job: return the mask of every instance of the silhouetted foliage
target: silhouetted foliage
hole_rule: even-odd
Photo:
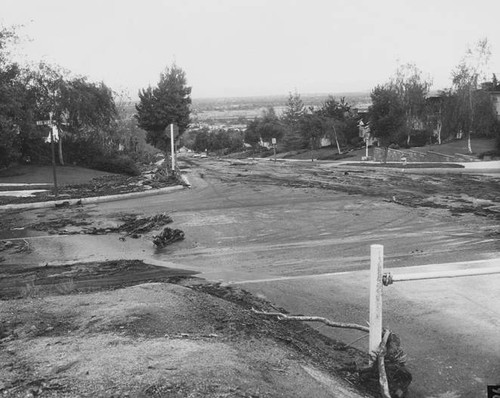
[[[190,121],[191,87],[187,86],[185,72],[174,64],[170,69],[168,66],[162,74],[161,72],[159,84],[154,88],[150,86],[139,91],[140,103],[136,105],[138,126],[147,132],[146,138],[147,142],[160,149],[167,151],[170,147],[170,137],[165,132],[166,127],[172,123],[176,124],[179,128],[179,136],[185,132],[189,125]]]
[[[405,126],[405,110],[402,102],[396,90],[390,85],[379,85],[373,89],[371,94],[372,104],[370,108],[370,127],[372,135],[378,138],[382,146],[386,147],[392,143],[398,142],[399,137]]]
[[[285,133],[285,128],[283,124],[276,114],[273,107],[269,107],[263,112],[261,117],[256,118],[248,123],[245,132],[244,138],[245,142],[254,146],[261,142],[271,142],[274,137],[278,142],[282,139]]]

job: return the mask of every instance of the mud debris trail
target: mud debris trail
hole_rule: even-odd
[[[24,235],[18,238],[12,233],[12,227],[9,228],[11,231],[2,231],[6,238],[0,241],[0,253],[10,254],[17,253],[27,253],[31,251],[29,240],[28,236],[30,231],[45,232],[51,235],[78,235],[82,234],[93,235],[119,234],[118,240],[124,241],[128,238],[137,239],[154,231],[160,231],[160,233],[149,237],[157,248],[162,248],[173,243],[185,239],[183,230],[169,228],[164,226],[174,222],[168,213],[162,213],[150,216],[140,216],[133,214],[121,214],[117,216],[117,221],[109,220],[97,220],[90,214],[83,210],[80,205],[75,208],[64,208],[64,214],[59,215],[60,209],[50,213],[40,213],[40,217],[49,217],[50,219],[25,225],[23,221],[18,218],[16,225],[24,225],[18,228]],[[0,255],[0,263],[6,262],[6,257]]]
[[[112,232],[121,233],[125,233],[125,236],[137,237],[143,234],[160,228],[165,225],[169,224],[173,222],[172,218],[167,213],[162,213],[153,216],[145,217],[139,217],[135,215],[126,215],[121,218],[122,224],[114,228],[95,228],[85,231],[85,233],[94,234],[103,234]]]
[[[256,162],[252,164],[233,164],[227,168],[227,162],[208,161],[203,163],[204,178],[215,178],[228,183],[236,182],[247,185],[275,185],[299,188],[329,190],[380,198],[384,200],[411,207],[424,207],[450,210],[453,215],[472,213],[479,216],[500,220],[500,177],[480,176],[465,174],[412,174],[393,169],[366,169],[351,167],[332,167],[319,164],[315,165],[303,163],[281,163],[276,165],[271,162]]]
[[[48,231],[53,234],[67,235],[74,234],[82,234],[101,235],[111,233],[122,233],[133,238],[137,238],[142,234],[153,231],[173,222],[172,218],[167,213],[163,213],[155,215],[143,217],[131,214],[121,215],[118,220],[121,224],[114,226],[100,227],[92,226],[92,222],[89,215],[83,214],[73,214],[72,216],[53,219],[48,221],[44,221],[35,223],[30,226],[31,229],[39,231]],[[82,228],[74,228],[70,229],[69,227],[84,227]]]
[[[116,261],[81,263],[56,266],[39,266],[27,268],[21,268],[16,265],[3,265],[0,269],[0,300],[27,297],[40,297],[65,294],[87,293],[92,291],[109,290],[145,283],[152,281],[159,282],[174,282],[181,278],[191,277],[197,273],[191,271],[161,267],[147,264],[140,260],[116,260]]]
[[[0,241],[0,252],[5,252],[10,251],[14,253],[27,253],[32,250],[29,241],[25,239],[17,240],[13,241],[9,240],[4,240]],[[0,263],[5,262],[6,258],[0,255]]]

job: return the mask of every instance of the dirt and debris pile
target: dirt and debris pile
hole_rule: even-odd
[[[0,252],[4,252],[10,251],[16,253],[24,253],[29,252],[32,250],[28,240],[24,239],[18,240],[0,240]],[[4,256],[0,256],[0,262],[4,262],[6,260]]]
[[[360,397],[353,387],[357,382],[340,381],[339,375],[349,378],[350,373],[342,369],[354,361],[366,362],[366,355],[327,338],[304,324],[283,324],[271,319],[264,319],[253,314],[249,308],[269,309],[270,304],[238,289],[230,289],[189,278],[181,278],[178,283],[148,283],[101,293],[67,294],[55,289],[48,296],[39,291],[38,295],[19,300],[6,300],[0,311],[0,376],[0,395],[15,397],[37,396],[41,397],[78,396],[83,390],[90,396],[110,396],[235,397],[270,397],[284,396],[296,398],[307,396],[326,398],[332,396],[332,390],[344,397]],[[81,283],[80,273],[74,269],[74,284]],[[62,275],[69,269],[60,269]]]
[[[31,229],[38,231],[47,231],[51,234],[74,234],[81,233],[78,231],[69,231],[67,227],[85,227],[90,225],[92,223],[90,221],[73,217],[60,217],[62,218],[55,219],[48,221],[41,221],[31,225]]]
[[[412,381],[412,376],[406,366],[407,358],[401,347],[401,342],[399,337],[395,333],[391,333],[387,341],[384,363],[386,372],[390,395],[395,398],[402,398],[407,396],[409,386]],[[359,375],[360,380],[367,389],[374,394],[380,393],[380,380],[379,367],[376,360],[370,367],[360,369]]]
[[[173,222],[172,218],[167,213],[162,213],[150,216],[141,216],[130,214],[124,215],[119,218],[120,225],[114,226],[109,226],[103,227],[93,226],[89,216],[84,213],[82,214],[72,214],[71,217],[61,217],[47,221],[42,221],[35,223],[30,226],[33,230],[42,231],[47,231],[51,234],[69,235],[76,234],[102,235],[112,233],[121,233],[128,237],[137,238],[148,232],[161,229],[164,226]]]
[[[95,235],[111,233],[125,233],[125,236],[129,236],[133,238],[137,238],[142,234],[159,229],[163,226],[173,222],[172,218],[167,213],[161,213],[153,216],[141,217],[134,215],[126,215],[121,218],[122,224],[116,227],[100,228],[95,227],[91,229],[85,230],[85,233]]]
[[[182,230],[166,227],[161,233],[153,237],[153,243],[159,248],[165,247],[170,244],[184,239],[184,233]]]
[[[172,218],[166,213],[159,214],[147,217],[126,216],[121,219],[125,222],[120,226],[118,228],[120,232],[124,232],[129,235],[134,234],[139,234],[151,231],[157,229],[162,226],[169,224],[173,222]]]

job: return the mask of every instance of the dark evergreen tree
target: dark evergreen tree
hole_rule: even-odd
[[[296,93],[289,93],[289,96],[286,108],[280,120],[284,123],[285,128],[284,143],[284,147],[288,150],[304,149],[308,144],[307,139],[304,139],[301,133],[301,120],[307,112],[299,93],[295,92]]]
[[[179,136],[185,132],[189,125],[190,121],[191,87],[187,86],[185,72],[174,64],[171,68],[167,68],[160,76],[160,81],[154,89],[150,86],[139,91],[140,103],[136,105],[137,112],[136,117],[139,127],[146,131],[146,141],[159,149],[166,150],[170,149],[170,135],[165,130],[168,125],[172,123],[176,124],[179,128]]]

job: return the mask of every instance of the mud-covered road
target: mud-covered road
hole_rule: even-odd
[[[460,174],[411,174],[401,169],[377,170],[313,163],[276,163],[268,161],[241,161],[201,159],[184,163],[183,169],[193,185],[192,189],[161,196],[127,200],[51,211],[40,210],[21,213],[24,226],[11,219],[11,234],[16,234],[20,247],[9,251],[9,261],[29,265],[45,263],[54,264],[67,260],[76,261],[127,259],[155,260],[158,264],[199,272],[201,277],[242,287],[267,298],[290,312],[324,316],[334,320],[364,324],[368,319],[368,289],[369,245],[382,243],[385,248],[385,266],[400,271],[450,269],[496,265],[500,256],[500,230],[499,226],[500,188],[498,177]],[[414,378],[410,397],[482,397],[487,384],[500,383],[495,379],[500,373],[500,338],[498,334],[499,309],[498,276],[490,276],[397,285],[385,289],[384,323],[401,336]],[[115,235],[93,236],[51,233],[20,228],[56,218],[77,219],[76,214],[86,214],[97,227],[113,226],[124,213],[151,215],[166,212],[172,216],[174,227],[185,231],[185,239],[161,250],[155,249],[149,236],[121,240]],[[332,331],[320,327],[319,331],[365,350],[368,342],[353,332]]]

